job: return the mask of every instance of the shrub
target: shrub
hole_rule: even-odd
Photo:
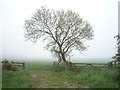
[[[2,63],[2,69],[5,70],[9,70],[16,71],[17,69],[17,68],[12,66],[12,63],[11,63],[7,60],[6,59],[2,61],[3,65]]]
[[[9,61],[5,59],[5,60],[2,61],[2,63],[6,63],[9,62]]]
[[[12,67],[11,69],[12,71],[16,71],[18,69],[16,67]]]

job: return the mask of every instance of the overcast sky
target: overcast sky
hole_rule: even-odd
[[[88,45],[90,46],[86,52],[85,50],[82,54],[76,51],[74,51],[73,55],[75,55],[71,58],[79,58],[77,59],[84,58],[110,58],[115,54],[116,50],[116,40],[114,37],[118,32],[118,1],[120,0],[0,0],[0,9],[1,13],[0,18],[0,23],[1,27],[0,28],[2,31],[2,41],[0,45],[1,48],[2,46],[2,58],[5,59],[18,59],[16,58],[23,59],[42,59],[40,58],[48,59],[52,59],[54,58],[49,51],[45,50],[44,48],[45,44],[42,42],[38,42],[35,44],[29,41],[26,42],[24,36],[24,24],[25,20],[30,19],[33,13],[42,6],[45,6],[50,9],[56,9],[54,10],[61,9],[69,9],[77,13],[79,13],[82,18],[90,22],[93,28],[94,32],[94,36],[92,41],[88,41]]]

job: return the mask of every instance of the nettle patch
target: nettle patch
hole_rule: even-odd
[[[5,59],[5,60],[2,61],[2,70],[9,70],[16,71],[17,69],[17,68],[13,66],[11,62]]]

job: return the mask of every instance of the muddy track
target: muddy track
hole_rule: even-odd
[[[36,85],[38,85],[37,88],[46,88],[44,87],[49,88],[63,88],[60,86],[55,84],[51,86],[50,86],[45,82],[49,80],[49,77],[41,76],[41,78],[38,77],[40,76],[36,73],[35,73],[31,75],[32,79],[31,77],[32,84],[33,83]],[[63,80],[60,78],[56,76],[55,75],[53,79],[56,79],[59,83],[64,84],[62,85],[66,88],[79,88],[77,87],[82,88],[91,88],[87,85],[80,85],[73,83]],[[53,73],[52,71],[51,73]],[[42,78],[43,77],[45,78]],[[54,83],[54,82],[53,81],[53,83]]]

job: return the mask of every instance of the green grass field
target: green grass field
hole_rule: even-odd
[[[24,69],[21,68],[23,67],[18,67],[18,70],[16,71],[8,71],[4,70],[2,73],[2,88],[118,88],[118,70],[114,68],[115,69],[102,68],[99,70],[96,69],[91,67],[92,68],[78,68],[71,71],[64,70],[64,68],[59,66],[54,67],[52,64],[52,62],[26,62],[26,68]]]

